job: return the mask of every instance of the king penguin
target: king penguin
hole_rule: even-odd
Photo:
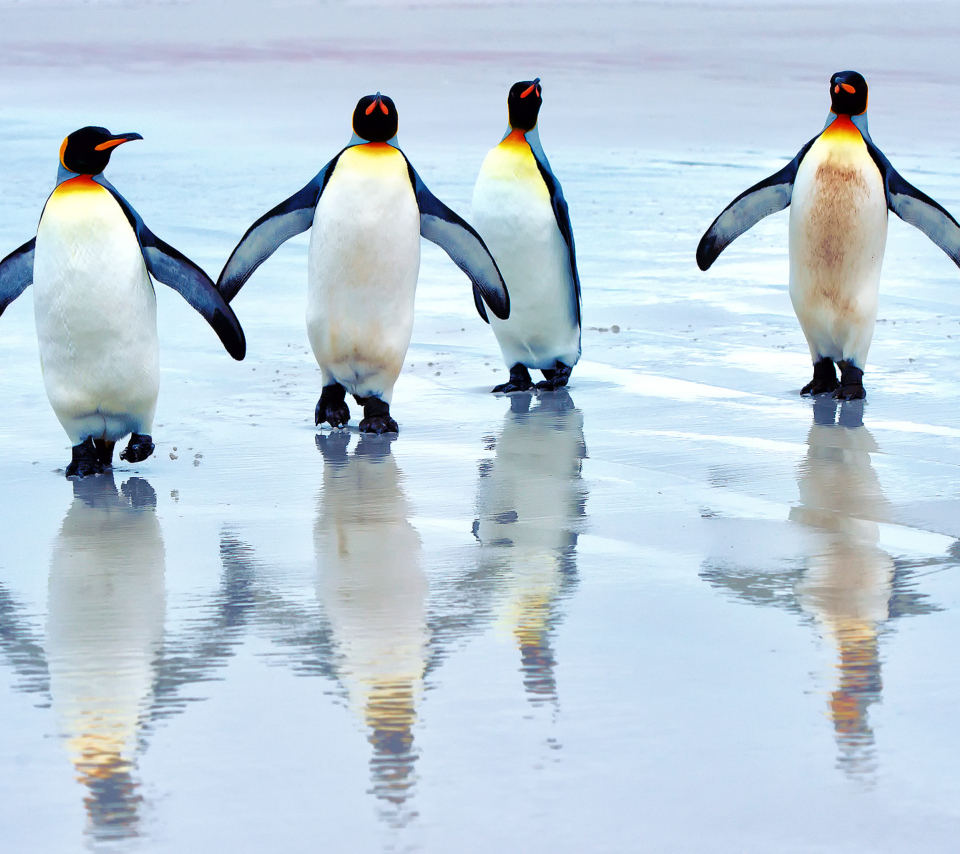
[[[514,84],[507,95],[509,126],[501,142],[488,153],[479,172],[473,195],[473,222],[492,252],[511,291],[511,313],[508,319],[490,321],[510,373],[509,381],[493,388],[494,393],[524,392],[534,387],[528,369],[539,369],[545,378],[535,386],[539,389],[553,390],[565,386],[581,352],[581,298],[574,243],[567,202],[540,144],[537,123],[543,96],[539,78]]]
[[[510,300],[498,267],[477,232],[429,191],[397,144],[398,114],[392,99],[379,93],[361,98],[353,112],[353,139],[303,189],[261,217],[248,229],[223,268],[217,286],[229,303],[257,268],[287,239],[310,228],[306,321],[309,339],[322,376],[322,392],[315,410],[315,425],[345,426],[351,418],[345,397],[349,391],[364,409],[361,433],[398,433],[398,425],[390,414],[390,402],[412,334],[414,300],[420,261],[420,235],[439,245],[472,281],[476,308],[484,320],[488,320],[484,302],[498,318],[509,316]]]
[[[203,270],[154,235],[134,209],[102,175],[116,146],[143,138],[137,133],[113,134],[101,127],[83,127],[66,137],[61,146],[57,185],[44,206],[36,236],[0,262],[0,313],[30,285],[34,284],[34,306],[42,372],[49,401],[73,445],[67,478],[99,474],[112,464],[114,444],[128,433],[132,436],[120,459],[135,463],[147,459],[155,450],[151,434],[159,387],[159,350],[156,319],[156,296],[148,273],[180,293],[210,324],[232,357],[239,360],[245,356],[245,338],[236,317]]]
[[[865,79],[855,71],[836,72],[830,79],[831,109],[823,131],[805,145],[786,167],[742,193],[719,215],[700,240],[696,255],[700,270],[707,270],[727,245],[761,219],[792,204],[789,222],[790,296],[813,360],[813,378],[800,392],[814,395],[831,392],[839,400],[859,399],[865,396],[862,378],[877,316],[881,266],[886,241],[888,209],[926,234],[960,267],[960,225],[944,208],[903,179],[869,137],[867,119],[868,88]],[[841,376],[838,382],[834,363],[840,366]]]

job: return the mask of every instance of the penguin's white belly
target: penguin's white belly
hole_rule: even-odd
[[[815,362],[823,357],[849,361],[863,370],[871,341],[878,308],[879,282],[887,230],[887,204],[881,176],[861,137],[839,130],[831,135],[829,127],[802,160],[795,180],[790,213],[790,296]]]
[[[34,306],[43,377],[49,401],[74,446],[90,436],[114,441],[131,432],[150,433],[159,387],[159,348],[156,324],[156,299],[136,236],[122,209],[108,191],[89,180],[75,179],[60,185],[47,202],[37,232],[34,268]]]
[[[567,246],[559,230],[548,192],[527,143],[514,143],[508,139],[488,154],[481,168],[473,193],[472,222],[496,260],[509,290],[511,306],[509,319],[501,320],[491,315],[489,319],[508,366],[519,363],[531,368],[553,368],[556,360],[573,367],[580,355],[580,331],[577,319],[577,305]]]
[[[412,334],[415,294],[420,262],[420,215],[404,156],[386,144],[369,144],[351,147],[341,155],[316,208],[310,239],[307,312],[306,316],[309,339],[326,384],[334,380],[359,397],[377,396],[389,404]]]

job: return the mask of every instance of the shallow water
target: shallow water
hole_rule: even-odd
[[[313,428],[319,377],[303,328],[306,239],[294,239],[259,271],[233,303],[250,342],[246,361],[232,363],[204,323],[168,288],[158,289],[162,375],[154,458],[77,484],[62,478],[70,448],[42,393],[29,291],[0,317],[0,480],[0,716],[0,842],[5,851],[730,851],[953,851],[960,824],[958,677],[953,654],[960,622],[960,272],[923,235],[892,219],[865,405],[799,398],[810,362],[786,292],[786,214],[769,218],[730,247],[707,275],[697,271],[692,255],[701,231],[729,199],[794,155],[776,145],[710,149],[579,146],[543,121],[540,134],[570,203],[584,285],[584,356],[567,391],[503,398],[487,393],[505,374],[493,337],[474,312],[468,282],[439,250],[425,244],[413,339],[392,408],[402,433],[394,440]],[[225,164],[216,142],[199,134],[177,148],[152,142],[119,151],[107,174],[156,232],[214,273],[251,220],[298,188],[335,152],[293,133],[287,147],[246,140]],[[9,251],[29,237],[52,181],[61,123],[49,114],[20,110],[8,115],[0,140],[13,165],[0,220]],[[465,214],[484,145],[449,145],[419,137],[405,150],[434,193]],[[960,210],[959,156],[920,145],[889,156],[902,173],[950,209]],[[113,129],[142,131],[148,109]]]

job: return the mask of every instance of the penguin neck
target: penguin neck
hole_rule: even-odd
[[[867,112],[852,116],[848,114],[837,114],[830,111],[821,134],[826,132],[831,128],[836,132],[860,135],[866,141],[872,143],[868,129]]]
[[[519,129],[508,128],[507,132],[502,139],[500,144],[507,147],[518,146],[529,147],[526,137],[527,132]]]
[[[73,181],[79,178],[86,179],[87,182],[96,182],[97,178],[102,176],[102,172],[95,175],[86,175],[74,172],[66,168],[60,163],[57,176],[57,186],[68,181]]]
[[[829,139],[838,140],[862,142],[862,135],[858,126],[852,121],[852,117],[846,114],[840,114],[833,117],[827,124],[822,133],[822,136]]]
[[[94,180],[94,176],[69,173],[66,177],[59,182],[55,191],[59,194],[96,191],[102,191],[105,189],[101,185]]]
[[[354,132],[347,146],[348,148],[360,145],[384,145],[400,150],[397,134],[385,142],[377,143],[372,143],[368,140],[364,139]]]

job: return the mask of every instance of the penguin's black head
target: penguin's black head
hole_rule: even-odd
[[[105,169],[114,148],[128,141],[143,139],[138,133],[129,133],[116,135],[101,127],[88,126],[73,132],[64,139],[60,151],[60,163],[69,171],[84,175],[97,175]]]
[[[378,94],[365,96],[358,102],[353,115],[353,130],[360,138],[370,142],[385,142],[396,136],[398,128],[398,114],[392,98]]]
[[[511,128],[525,132],[533,129],[536,125],[540,107],[542,103],[540,77],[534,80],[517,82],[511,87],[508,97],[508,103],[509,121]]]
[[[838,115],[859,115],[867,111],[868,89],[866,81],[862,75],[854,71],[842,71],[832,75],[830,83],[831,101],[831,111]]]

